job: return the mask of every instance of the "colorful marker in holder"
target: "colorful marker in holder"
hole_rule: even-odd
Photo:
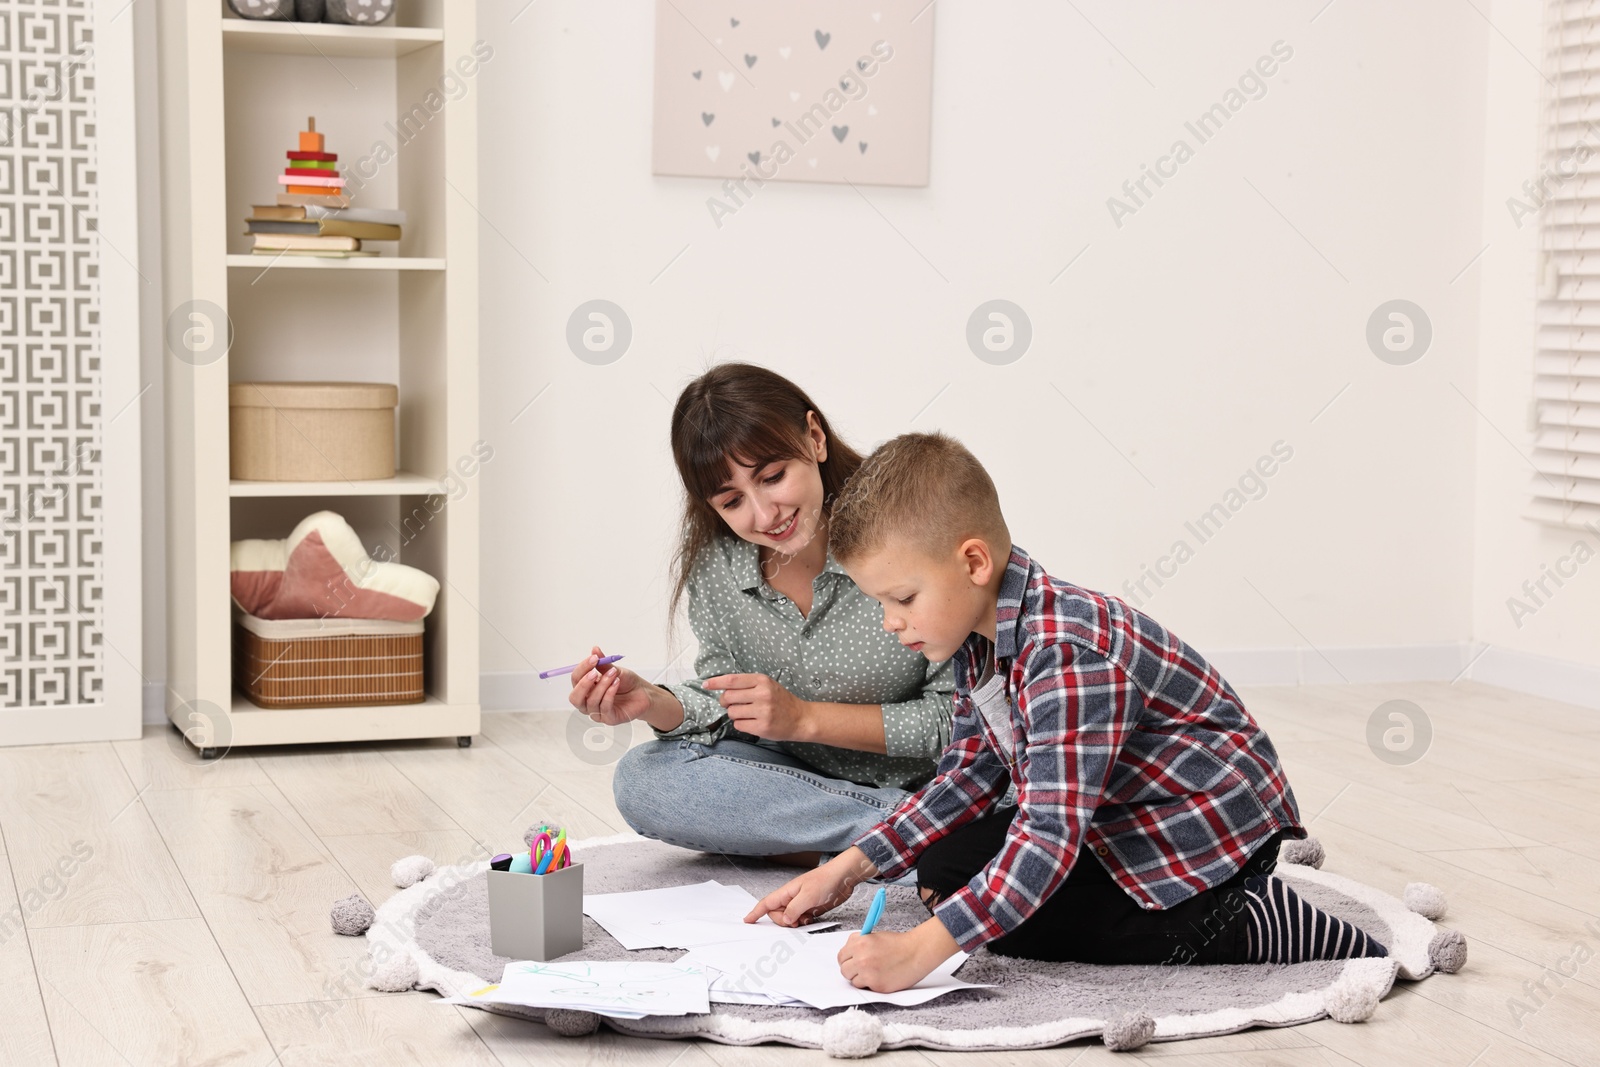
[[[527,851],[494,857],[488,876],[488,897],[492,951],[514,959],[549,960],[583,947],[582,893],[582,865],[573,862],[564,829],[541,824],[535,831]]]

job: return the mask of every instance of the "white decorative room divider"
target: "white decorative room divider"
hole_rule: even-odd
[[[125,0],[0,0],[0,745],[137,736],[140,722],[140,413],[138,301],[142,281],[137,261],[131,13]]]

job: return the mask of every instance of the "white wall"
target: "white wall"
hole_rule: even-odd
[[[1449,284],[1478,249],[1486,25],[1458,3],[1337,3],[1310,24],[1320,3],[1233,3],[1222,13],[1182,5],[1078,4],[1100,33],[1065,4],[947,1],[936,5],[932,183],[926,190],[770,184],[718,231],[704,205],[717,183],[649,175],[653,4],[540,1],[509,26],[510,9],[479,8],[497,58],[482,71],[485,424],[498,454],[483,476],[486,576],[485,670],[569,662],[597,641],[645,666],[666,663],[663,598],[678,497],[666,441],[670,397],[712,357],[749,357],[795,377],[859,446],[911,429],[938,427],[962,436],[993,469],[1016,539],[1064,578],[1119,593],[1279,439],[1295,456],[1145,607],[1203,650],[1323,649],[1451,644],[1469,639],[1474,413],[1450,385],[1474,393],[1477,292],[1473,276]],[[1105,202],[1280,39],[1294,56],[1136,215],[1115,227]],[[1378,303],[1400,295],[1422,304],[1434,321],[1433,349],[1413,367],[1384,365],[1365,347],[1365,320]],[[567,352],[561,331],[574,306],[596,296],[618,302],[634,322],[633,348],[612,366],[591,367]],[[1034,346],[1017,364],[996,368],[976,360],[963,340],[968,313],[994,296],[1018,302],[1033,319]]]
[[[574,659],[596,641],[643,669],[687,664],[665,638],[666,569],[680,504],[666,439],[671,397],[712,359],[747,357],[795,377],[862,448],[908,429],[942,428],[963,437],[995,473],[1016,539],[1065,579],[1120,594],[1181,537],[1198,550],[1143,606],[1228,669],[1256,681],[1456,673],[1476,639],[1600,667],[1593,622],[1600,576],[1585,575],[1519,631],[1509,627],[1502,601],[1566,540],[1517,519],[1527,468],[1473,405],[1524,448],[1531,340],[1529,235],[1512,230],[1501,202],[1531,171],[1537,76],[1473,7],[1446,0],[1230,3],[1223,12],[1190,5],[941,0],[925,17],[935,18],[932,184],[926,189],[769,184],[719,230],[705,207],[719,182],[650,176],[654,4],[646,0],[479,3],[480,33],[496,50],[476,80],[481,128],[483,429],[496,454],[477,479],[484,510],[482,614],[486,700],[556,707],[560,688],[528,681],[527,671]],[[1279,40],[1294,56],[1119,229],[1105,203],[1185,131]],[[1019,303],[1033,320],[1033,348],[1014,365],[992,368],[967,350],[965,320],[978,303],[998,296]],[[574,306],[597,297],[621,304],[633,322],[633,346],[618,363],[592,367],[567,351],[563,329]],[[1431,350],[1409,367],[1380,363],[1364,341],[1368,315],[1383,301],[1403,297],[1423,306],[1434,328]],[[1203,546],[1185,527],[1280,440],[1294,456]],[[1506,0],[1485,9],[1526,55],[1538,58],[1538,3]],[[162,674],[160,558],[147,566],[151,678]],[[160,553],[160,511],[151,498],[146,545]],[[146,485],[160,484],[159,441],[151,441]]]
[[[1487,86],[1482,242],[1490,245],[1482,263],[1479,396],[1484,418],[1478,421],[1473,622],[1474,635],[1496,648],[1486,659],[1485,681],[1520,672],[1531,663],[1560,678],[1570,674],[1555,663],[1539,663],[1535,656],[1600,668],[1600,564],[1591,559],[1560,585],[1547,578],[1543,590],[1524,591],[1524,583],[1536,583],[1582,540],[1592,552],[1600,551],[1600,534],[1540,526],[1521,517],[1532,477],[1528,459],[1532,451],[1530,391],[1534,350],[1538,217],[1525,217],[1519,229],[1505,202],[1512,196],[1527,200],[1521,184],[1537,179],[1541,76],[1523,57],[1539,58],[1541,43],[1541,5],[1534,0],[1497,0],[1489,14],[1508,39],[1491,48]],[[1533,614],[1512,610],[1513,597]]]

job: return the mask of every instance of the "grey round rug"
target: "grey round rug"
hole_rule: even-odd
[[[846,1011],[717,1003],[709,1015],[635,1020],[551,1018],[550,1023],[572,1033],[591,1029],[598,1023],[622,1032],[650,1036],[695,1036],[738,1045],[772,1041],[827,1049],[837,1055],[863,1055],[877,1048],[916,1046],[956,1049],[1037,1048],[1095,1034],[1125,1048],[1149,1040],[1170,1040],[1226,1033],[1257,1026],[1292,1025],[1331,1015],[1346,1022],[1366,1017],[1398,977],[1419,981],[1433,971],[1440,940],[1460,942],[1389,894],[1312,868],[1283,864],[1278,871],[1307,901],[1366,930],[1390,948],[1390,958],[1283,965],[1219,966],[1110,966],[1017,960],[978,950],[957,972],[960,978],[994,987],[958,991],[918,1006],[875,1005]],[[499,980],[508,960],[490,949],[485,863],[443,868],[380,907],[368,937],[378,967],[402,953],[417,963],[418,985],[455,997]],[[743,887],[759,898],[790,879],[795,871],[747,858],[700,854],[628,835],[573,845],[583,855],[586,893],[621,892],[714,880]],[[680,949],[626,951],[597,924],[585,917],[584,948],[567,959],[669,961],[684,955]],[[907,930],[928,916],[911,888],[891,887],[882,928]],[[846,904],[828,915],[847,927],[861,924],[873,889],[863,885]],[[544,1011],[500,1008],[501,1012],[544,1020]]]

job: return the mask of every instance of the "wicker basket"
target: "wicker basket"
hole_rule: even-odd
[[[406,704],[424,702],[423,623],[352,619],[264,620],[239,612],[236,622],[236,683],[250,700],[262,708],[275,709]]]

